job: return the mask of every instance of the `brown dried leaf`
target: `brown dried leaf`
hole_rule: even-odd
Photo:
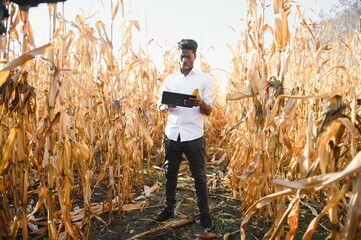
[[[253,15],[257,6],[257,1],[255,0],[247,0],[248,4],[248,10],[250,15]]]
[[[7,168],[12,151],[12,150],[15,140],[16,135],[19,130],[16,128],[12,128],[10,131],[7,141],[3,149],[2,155],[2,159],[0,161],[0,175],[2,175],[3,171]]]
[[[71,140],[75,146],[75,147],[78,151],[79,154],[82,159],[87,160],[90,158],[90,151],[88,147],[84,142],[80,143],[74,140]]]
[[[239,89],[237,92],[233,93],[227,95],[227,100],[239,100],[243,98],[251,97],[252,95],[251,90],[250,92],[249,88],[245,87],[246,88]]]
[[[273,180],[274,183],[280,185],[291,188],[300,189],[305,189],[319,187],[324,187],[331,183],[344,178],[360,171],[361,171],[361,152],[359,152],[346,168],[344,170],[337,172],[324,174],[322,175],[310,177],[299,181],[294,181],[292,182],[279,179],[277,179]]]
[[[85,183],[84,198],[84,202],[89,205],[90,205],[91,193],[91,186],[93,175],[93,171],[89,170],[87,170],[85,176]]]
[[[3,70],[1,71],[0,72],[0,87],[4,84],[9,76],[10,72],[10,70]]]
[[[45,45],[27,52],[23,54],[19,57],[15,59],[9,63],[4,66],[1,71],[7,70],[11,70],[19,66],[21,66],[28,61],[32,59],[38,55],[43,54],[53,46],[51,45],[53,44],[49,43]]]
[[[69,52],[70,47],[74,42],[73,43],[74,36],[74,32],[70,30],[69,31],[67,34],[67,41],[64,52],[67,53]]]
[[[56,103],[57,96],[58,96],[61,85],[59,77],[57,72],[53,75],[55,76],[51,76],[50,89],[48,95],[48,103],[49,107],[54,108]]]
[[[112,14],[112,18],[111,18],[113,22],[117,14],[118,13],[120,0],[118,0],[116,3],[116,5],[114,9]]]
[[[100,36],[104,35],[105,37],[106,43],[110,46],[112,46],[112,42],[111,41],[108,37],[104,23],[100,21],[97,21],[96,23],[96,27],[98,32]]]
[[[285,51],[285,49],[289,42],[290,38],[290,34],[288,26],[288,22],[287,18],[290,13],[290,8],[288,5],[288,1],[286,0],[275,0],[273,1],[274,5],[275,23],[275,28],[274,33],[278,51]]]
[[[339,69],[343,71],[345,77],[346,77],[345,81],[342,81],[346,84],[345,85],[343,88],[347,87],[348,89],[349,87],[349,85],[351,81],[350,71],[349,73],[348,69],[344,66],[337,66],[333,67],[327,71],[327,72],[323,77],[325,80],[329,74],[331,74],[332,71],[336,69]],[[341,92],[337,92],[337,91],[332,95],[330,96],[334,97],[333,96],[341,94]]]
[[[74,240],[80,239],[80,234],[79,229],[76,224],[71,224],[70,222],[66,221],[65,222],[65,229],[67,233],[68,234],[73,238],[71,239],[76,239]]]
[[[198,234],[193,235],[198,239],[198,238],[203,239],[213,239],[217,237],[217,235],[215,233],[211,232],[204,232],[206,233]]]
[[[323,174],[326,173],[326,168],[330,165],[330,161],[334,161],[334,159],[331,159],[332,152],[331,145],[338,145],[338,141],[339,137],[337,137],[341,134],[340,131],[344,132],[343,131],[344,129],[343,125],[344,126],[340,121],[336,120],[336,121],[331,122],[328,128],[327,127],[327,132],[326,134],[321,140],[319,144],[318,151],[318,157],[320,160],[320,168]]]
[[[264,130],[268,128],[270,124],[274,121],[274,118],[278,111],[279,106],[281,102],[281,99],[285,98],[296,99],[300,99],[304,100],[309,99],[314,99],[329,98],[336,95],[336,94],[340,94],[349,91],[350,88],[349,85],[346,85],[342,87],[329,92],[317,95],[308,95],[304,96],[296,95],[280,95],[278,96],[273,108],[265,124],[265,126]]]
[[[143,202],[139,202],[134,204],[126,204],[122,206],[122,210],[126,212],[136,210],[143,210],[148,204],[148,202],[146,201],[141,201]]]
[[[277,225],[273,229],[271,228],[269,232],[265,235],[271,234],[269,233],[273,232],[271,236],[272,237],[269,237],[270,240],[279,239],[280,239],[282,234],[283,230],[284,223],[287,217],[294,208],[295,205],[299,205],[300,198],[298,197],[300,196],[295,196],[291,201],[288,206],[287,209],[282,216],[279,221]]]
[[[358,176],[356,185],[355,185],[348,207],[346,224],[345,239],[360,239],[361,235],[361,224],[360,226],[361,220],[361,176]]]
[[[84,87],[80,84],[78,80],[74,79],[75,78],[70,75],[69,78],[74,82],[77,87],[79,87],[80,90],[88,96],[91,96],[91,93]]]
[[[306,145],[303,153],[300,160],[299,167],[301,175],[301,178],[304,178],[309,171],[312,163],[314,160],[316,154],[316,150],[314,148],[312,125],[313,123],[313,114],[312,111],[309,115],[306,137]]]
[[[152,193],[160,189],[161,184],[157,181],[152,187],[150,187],[146,185],[144,187],[144,195],[147,197],[149,197],[151,193]]]
[[[143,134],[143,135],[147,141],[149,145],[149,147],[152,147],[154,144],[153,140],[147,128],[145,127],[141,124],[139,124],[139,126]]]
[[[48,190],[44,188],[41,184],[37,190],[38,194],[38,200],[36,204],[34,210],[26,217],[29,219],[35,215],[33,214],[37,214],[36,213],[45,202]]]
[[[288,232],[287,231],[286,240],[296,239],[295,238],[298,227],[298,222],[300,210],[299,198],[296,199],[298,199],[296,203],[293,206],[289,214],[287,222],[288,222],[289,228],[290,228]]]
[[[158,227],[150,229],[150,230],[136,235],[131,238],[128,239],[130,240],[143,239],[147,239],[153,236],[153,235],[157,235],[159,236],[162,231],[166,231],[171,228],[178,228],[186,225],[195,220],[196,215],[190,215],[180,219],[174,219],[170,220],[163,226]]]
[[[340,201],[343,196],[344,198],[344,196],[348,189],[350,185],[350,181],[348,181],[343,187],[341,191],[339,192],[337,196],[336,196],[330,201],[327,204],[323,209],[321,213],[312,220],[307,229],[302,239],[303,240],[311,240],[314,232],[316,230],[318,223],[323,216],[335,205]]]
[[[291,194],[295,192],[295,191],[291,189],[287,189],[271,194],[270,194],[258,200],[248,208],[243,217],[243,219],[241,225],[242,229],[245,224],[247,224],[255,210],[262,208],[264,206],[269,204],[273,201],[283,196],[291,195]]]
[[[278,14],[283,7],[283,0],[273,0],[273,8],[274,14]]]

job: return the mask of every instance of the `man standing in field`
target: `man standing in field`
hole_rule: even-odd
[[[205,148],[204,125],[204,118],[212,113],[212,83],[210,77],[206,74],[194,68],[194,63],[198,46],[197,42],[191,39],[183,39],[178,44],[180,51],[180,70],[173,73],[166,78],[161,89],[161,95],[165,91],[196,95],[197,97],[184,100],[184,104],[191,107],[172,106],[160,104],[160,99],[158,102],[159,110],[163,112],[169,112],[164,139],[165,154],[164,165],[166,181],[165,187],[166,201],[164,210],[153,220],[163,222],[174,217],[175,199],[179,167],[182,160],[182,152],[186,155],[192,175],[195,181],[195,187],[198,200],[197,202],[200,212],[200,222],[202,226],[206,231],[210,231],[214,229],[209,212],[207,180],[205,169]]]

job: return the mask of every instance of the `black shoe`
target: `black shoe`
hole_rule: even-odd
[[[167,221],[168,220],[172,218],[174,218],[174,211],[170,211],[165,208],[159,215],[154,218],[154,221],[161,222]]]
[[[204,229],[206,233],[207,232],[210,232],[214,230],[215,228],[215,226],[213,224],[210,216],[209,213],[202,213],[200,219],[200,223]]]

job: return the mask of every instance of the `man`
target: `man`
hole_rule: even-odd
[[[166,201],[164,210],[153,220],[162,222],[174,217],[175,199],[179,167],[182,160],[182,152],[186,155],[192,175],[195,181],[198,207],[200,211],[200,223],[206,231],[210,231],[214,229],[209,212],[207,180],[205,169],[205,148],[204,125],[204,117],[210,115],[212,111],[212,84],[209,76],[194,68],[194,63],[198,46],[197,42],[191,39],[183,39],[178,44],[181,53],[180,58],[180,70],[166,77],[161,90],[161,94],[165,91],[187,94],[191,94],[196,88],[200,93],[194,98],[184,100],[184,104],[192,107],[184,107],[164,105],[160,104],[160,99],[157,103],[161,112],[169,112],[167,124],[165,130],[164,142],[165,152],[164,166],[166,181],[165,187]]]

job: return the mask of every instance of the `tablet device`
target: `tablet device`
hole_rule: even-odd
[[[185,99],[196,98],[196,96],[187,94],[176,93],[174,92],[164,91],[163,90],[161,103],[164,104],[176,106],[187,107],[191,108],[194,106],[188,106],[184,105],[184,101]]]

